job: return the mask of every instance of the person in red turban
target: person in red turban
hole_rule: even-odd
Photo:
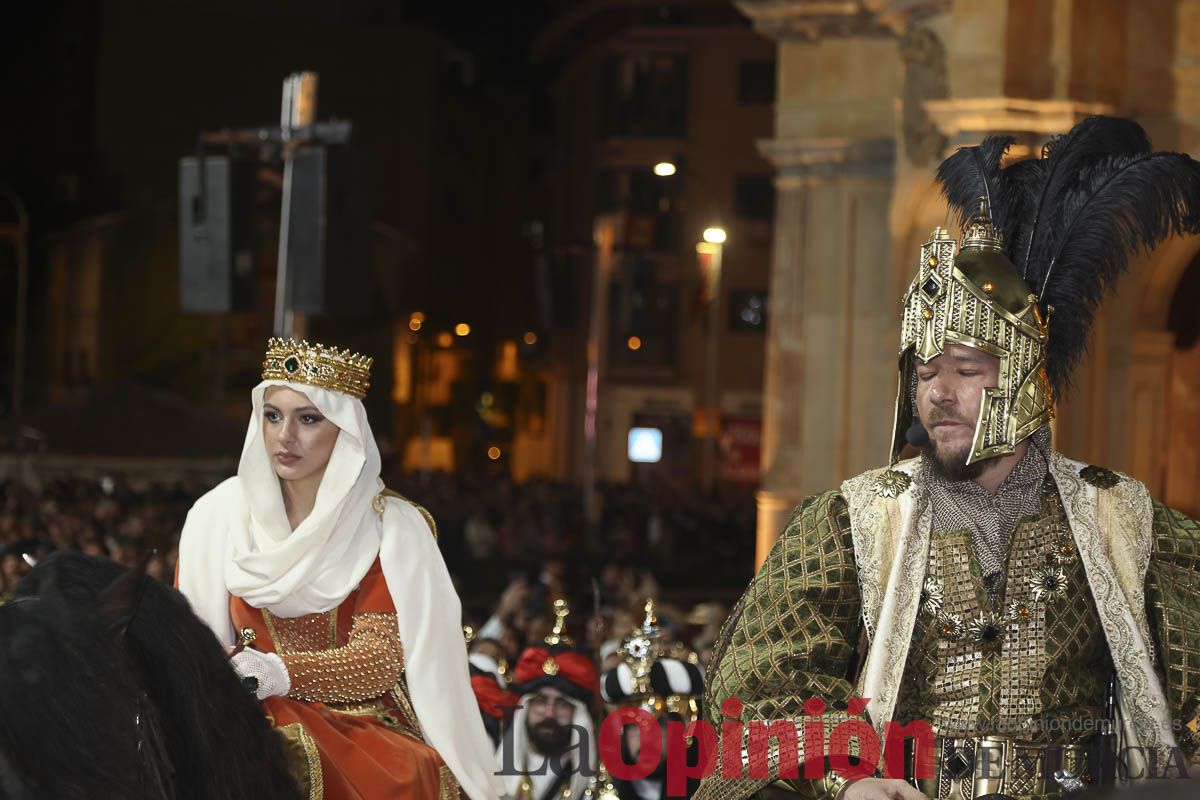
[[[564,600],[555,601],[556,622],[544,645],[529,647],[521,655],[513,672],[513,691],[521,698],[511,723],[497,750],[498,772],[508,794],[518,800],[579,800],[592,782],[596,766],[596,747],[592,711],[596,704],[599,687],[596,667],[590,656],[575,647],[571,639],[564,635],[567,608]]]

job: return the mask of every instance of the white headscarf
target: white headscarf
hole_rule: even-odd
[[[466,647],[461,634],[461,606],[435,540],[421,513],[410,504],[389,498],[381,515],[372,504],[382,488],[379,453],[361,401],[348,395],[303,384],[268,379],[252,390],[253,411],[236,477],[228,479],[198,500],[189,513],[180,539],[178,585],[197,613],[227,646],[234,643],[235,633],[229,611],[231,595],[285,618],[332,610],[354,591],[378,556],[395,607],[412,704],[425,740],[437,751],[472,800],[496,799],[501,790],[491,773],[491,750],[469,681]],[[293,531],[284,510],[282,492],[263,441],[263,404],[267,388],[281,385],[301,393],[340,430],[310,515]]]
[[[230,558],[224,566],[227,590],[258,608],[267,608],[274,614],[288,618],[328,611],[336,607],[355,589],[379,553],[380,527],[371,502],[382,489],[380,456],[361,401],[342,393],[311,386],[266,380],[252,391],[253,411],[237,474],[248,509],[250,523],[230,529]],[[287,518],[279,483],[263,440],[263,407],[268,387],[285,386],[306,395],[322,414],[340,429],[311,513],[293,531]]]

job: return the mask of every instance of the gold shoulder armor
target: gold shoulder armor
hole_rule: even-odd
[[[436,521],[427,509],[390,489],[385,488],[376,495],[371,504],[381,522],[386,508],[386,502],[388,498],[395,498],[412,506],[417,509],[425,520],[435,540],[439,537]]]

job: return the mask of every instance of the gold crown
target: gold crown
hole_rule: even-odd
[[[361,400],[370,387],[370,370],[373,363],[372,358],[343,350],[291,339],[270,338],[261,374],[264,380],[280,380],[311,385],[344,393]]]

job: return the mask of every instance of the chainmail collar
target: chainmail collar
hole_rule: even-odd
[[[1050,431],[1048,425],[1034,433],[1030,439],[1030,447],[993,495],[974,480],[948,481],[927,463],[923,465],[933,512],[932,527],[937,532],[970,530],[973,549],[990,596],[994,603],[1001,590],[1009,540],[1018,519],[1039,514],[1042,504],[1042,488],[1048,474],[1048,458],[1051,441]]]

